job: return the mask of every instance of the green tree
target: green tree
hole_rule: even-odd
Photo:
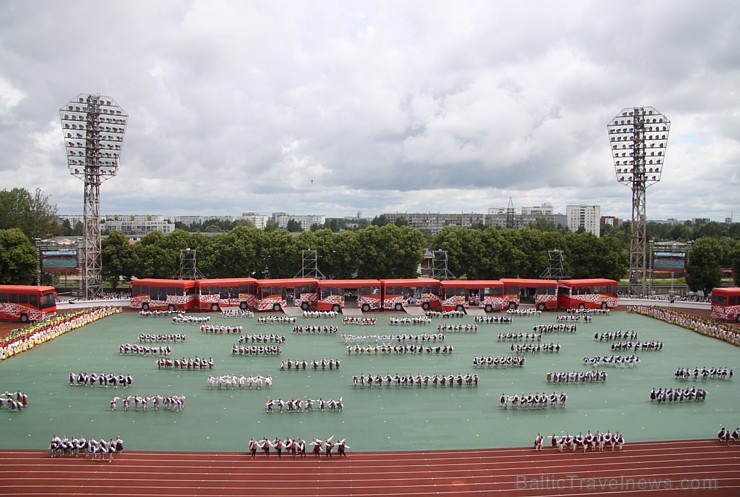
[[[424,237],[420,231],[409,226],[399,227],[392,224],[381,226],[371,226],[358,232],[358,278],[393,278],[414,277],[418,276],[418,267],[422,260],[426,243]]]
[[[125,235],[120,231],[114,231],[101,242],[102,268],[102,277],[116,290],[121,277],[126,281],[130,281],[138,266],[136,251]]]
[[[373,219],[370,224],[373,226],[379,226],[381,227],[386,225],[390,223],[389,222],[388,218],[385,214],[381,214],[373,218]]]
[[[300,223],[294,219],[290,219],[287,224],[286,228],[288,232],[295,233],[299,233],[303,231],[303,228],[302,228]]]
[[[717,238],[711,237],[703,237],[696,241],[689,253],[689,260],[686,266],[687,275],[685,280],[692,291],[703,291],[704,295],[708,295],[712,288],[720,286],[722,277],[722,272],[721,263],[723,256],[723,247],[721,243]]]
[[[19,228],[31,241],[35,238],[46,238],[60,234],[62,229],[57,216],[56,206],[49,204],[49,198],[40,189],[36,190],[33,195],[23,188],[15,188],[9,191],[5,190],[0,191],[0,229]]]
[[[38,253],[36,247],[20,229],[16,228],[10,229],[0,229],[0,284],[22,284],[26,285],[35,284],[38,267]]]

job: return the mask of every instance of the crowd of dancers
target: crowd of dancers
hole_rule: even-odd
[[[590,365],[595,368],[599,366],[610,367],[635,367],[640,361],[640,357],[633,355],[626,356],[614,355],[609,356],[602,356],[584,357],[583,361],[585,365]]]
[[[333,449],[337,448],[337,454],[341,457],[347,457],[346,451],[350,448],[346,443],[346,438],[337,442],[333,442],[333,435],[325,440],[321,440],[314,437],[308,445],[304,439],[300,438],[293,439],[289,437],[284,440],[278,437],[273,440],[264,437],[259,441],[252,437],[248,444],[248,449],[252,459],[256,458],[257,451],[263,452],[268,459],[272,448],[279,459],[284,451],[292,457],[297,457],[306,458],[307,447],[312,446],[311,451],[318,459],[323,453],[325,457],[329,458],[333,457]]]
[[[511,395],[502,394],[499,400],[502,408],[506,409],[541,410],[551,407],[565,407],[567,396],[564,392],[559,393],[553,393],[549,395],[543,393]]]
[[[361,326],[368,325],[376,325],[376,318],[372,317],[348,316],[343,316],[343,325],[357,325]]]
[[[535,341],[539,342],[542,337],[542,333],[536,333],[520,332],[518,333],[502,333],[498,334],[497,339],[499,342],[503,341],[507,342],[512,341]]]
[[[71,372],[69,374],[69,382],[70,386],[90,386],[90,387],[98,385],[102,387],[121,387],[125,388],[130,387],[133,381],[133,377],[129,374],[97,373],[93,372],[89,373],[83,371],[78,374]]]
[[[520,354],[537,353],[543,352],[548,353],[558,353],[561,347],[559,343],[539,343],[533,344],[528,343],[524,344],[510,344],[510,351]]]
[[[255,334],[246,334],[239,337],[238,343],[283,343],[286,341],[286,337],[282,335],[272,334],[267,335]]]
[[[704,401],[706,398],[706,391],[700,388],[696,388],[692,386],[683,389],[670,387],[652,388],[650,392],[650,401],[660,403],[669,403],[689,401]]]
[[[197,370],[212,369],[214,365],[213,357],[208,359],[196,357],[184,357],[179,359],[163,358],[157,359],[157,365],[159,369]]]
[[[273,380],[271,376],[253,375],[250,376],[226,374],[217,376],[210,375],[207,380],[208,389],[211,390],[215,387],[220,390],[225,389],[229,390],[244,389],[252,390],[253,388],[259,390],[263,388],[271,388]]]
[[[560,315],[556,315],[556,321],[561,322],[575,322],[582,321],[588,323],[592,321],[592,317],[588,315],[568,314],[562,314]]]
[[[432,320],[426,316],[418,316],[414,317],[393,317],[389,318],[389,324],[393,326],[414,325],[426,325],[431,324]]]
[[[166,357],[171,354],[171,348],[169,345],[157,346],[141,345],[127,343],[119,345],[119,355],[140,355],[147,356],[151,355],[155,356]]]
[[[315,399],[308,398],[304,399],[290,399],[285,401],[281,399],[269,399],[265,404],[265,411],[271,413],[281,413],[286,412],[295,413],[318,412],[340,412],[344,409],[343,398],[341,397],[337,399],[324,400],[323,398]]]
[[[223,318],[254,318],[254,312],[250,310],[246,309],[242,309],[237,307],[227,308],[223,309],[221,313]]]
[[[448,333],[477,333],[478,329],[478,324],[441,324],[437,326],[437,332]]]
[[[426,311],[424,316],[431,318],[439,318],[439,317],[447,319],[452,318],[462,318],[468,315],[463,311],[451,310],[453,311]]]
[[[553,333],[575,333],[577,330],[577,325],[572,323],[560,323],[558,324],[542,324],[534,325],[532,329],[534,332],[546,334]]]
[[[204,324],[210,322],[210,316],[201,316],[187,315],[179,313],[172,317],[173,324]]]
[[[381,375],[363,374],[353,376],[353,386],[356,388],[390,386],[401,387],[416,387],[439,386],[443,387],[448,386],[469,386],[473,387],[478,386],[479,376],[476,374],[459,374],[442,374],[424,375],[418,374],[414,375],[410,374]]]
[[[241,334],[243,331],[243,326],[241,325],[234,326],[218,325],[201,325],[200,328],[201,333],[210,334]]]
[[[571,436],[569,433],[561,437],[554,435],[548,436],[551,440],[551,447],[562,452],[566,449],[574,451],[579,450],[586,452],[589,448],[593,451],[603,451],[607,447],[614,451],[615,449],[622,452],[625,441],[623,435],[619,432],[612,434],[610,430],[604,433],[597,431],[592,434],[590,430],[584,436],[581,431],[577,436]],[[542,450],[544,443],[544,438],[539,432],[534,441],[534,447],[536,451]]]
[[[535,309],[524,309],[520,308],[516,309],[508,308],[506,313],[511,316],[529,317],[536,316],[540,316],[542,313],[542,311]]]
[[[150,404],[154,411],[159,411],[160,406],[165,410],[172,412],[182,412],[184,409],[186,396],[182,395],[161,395],[147,396],[129,395],[123,398],[116,396],[110,402],[110,409],[113,411],[117,410],[119,400],[122,404],[124,411],[128,411],[132,404],[135,411],[148,411]]]
[[[178,333],[174,334],[163,334],[141,333],[139,336],[139,343],[180,343],[186,341],[186,334],[182,334]]]
[[[633,330],[616,330],[618,331],[613,331],[598,333],[597,331],[594,335],[594,340],[603,341],[628,340],[636,340],[639,334]]]
[[[655,340],[651,341],[635,342],[630,341],[622,342],[613,342],[610,347],[612,351],[660,351],[663,347],[663,342]]]
[[[246,346],[235,344],[232,347],[232,355],[245,356],[279,356],[282,352],[282,346],[278,345],[252,346]]]
[[[76,456],[83,453],[86,457],[90,457],[94,461],[103,461],[107,458],[108,462],[112,461],[114,454],[123,452],[123,440],[119,437],[107,441],[103,438],[97,439],[93,438],[77,437],[68,438],[67,436],[61,437],[54,435],[51,440],[49,448],[51,457]]]
[[[496,368],[517,367],[523,367],[523,366],[527,358],[520,356],[512,356],[494,357],[490,356],[486,357],[482,356],[477,356],[473,358],[473,367],[492,367]]]
[[[297,325],[293,327],[292,333],[297,334],[304,334],[302,333],[311,334],[336,334],[338,331],[338,327],[334,325],[317,325],[303,326]]]
[[[0,409],[7,407],[9,411],[14,412],[22,411],[28,404],[28,397],[25,393],[20,391],[14,392],[5,391],[0,397]]]
[[[442,342],[446,339],[444,333],[438,333],[436,334],[411,334],[389,335],[358,335],[342,334],[340,337],[342,342],[351,344],[371,342],[380,343],[389,343],[393,342],[398,343],[431,343]]]
[[[509,324],[513,323],[513,317],[506,315],[500,315],[496,316],[474,316],[474,322],[480,324]]]
[[[309,361],[305,360],[293,360],[281,361],[280,366],[280,370],[307,370],[310,364],[312,370],[338,370],[341,365],[341,361],[337,359],[327,359],[323,358],[320,360],[313,360]]]
[[[730,441],[735,442],[740,442],[740,428],[736,428],[733,432],[731,432],[723,427],[722,426],[717,434],[718,440],[726,445],[730,445]]]
[[[296,317],[292,316],[269,315],[265,316],[259,316],[257,319],[257,324],[295,324],[297,321]]]
[[[734,374],[733,369],[729,369],[726,367],[697,367],[693,368],[680,368],[675,371],[674,376],[676,379],[683,380],[693,379],[695,381],[699,379],[703,380],[712,379],[731,380]]]
[[[548,383],[590,383],[599,382],[604,383],[607,379],[607,375],[606,371],[600,370],[592,370],[585,372],[572,371],[570,372],[548,372],[546,378]]]
[[[454,349],[453,345],[435,346],[428,346],[412,344],[408,344],[392,345],[388,344],[374,345],[356,345],[347,345],[347,351],[349,355],[376,355],[379,353],[389,355],[424,354],[443,354],[448,355],[453,353]]]
[[[142,310],[139,312],[139,316],[144,318],[151,317],[168,317],[179,314],[181,311],[169,310]]]
[[[303,318],[333,318],[338,317],[339,313],[335,311],[317,311],[303,310]]]

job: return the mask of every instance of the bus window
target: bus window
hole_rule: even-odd
[[[727,301],[726,296],[722,295],[714,295],[712,298],[712,303],[720,305],[727,305]]]
[[[21,304],[28,304],[28,295],[24,294],[19,294],[18,297],[18,303]]]
[[[29,305],[34,306],[32,307],[38,308],[38,296],[36,295],[29,295]]]

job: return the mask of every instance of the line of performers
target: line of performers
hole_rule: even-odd
[[[615,331],[605,332],[600,333],[596,332],[594,335],[594,340],[603,341],[626,340],[636,340],[638,336],[638,332],[627,330],[619,330]]]
[[[559,437],[554,434],[547,437],[551,439],[551,447],[563,452],[564,448],[574,451],[582,449],[585,453],[589,448],[593,451],[603,451],[606,447],[610,447],[613,452],[616,449],[622,451],[625,441],[623,435],[619,432],[612,434],[608,429],[606,433],[598,431],[592,434],[590,429],[585,436],[581,432],[576,436],[571,436],[568,432],[565,436]],[[537,452],[543,449],[544,438],[539,432],[534,441],[534,447]]]
[[[437,326],[437,332],[448,333],[477,333],[478,329],[478,324],[441,324]]]
[[[429,342],[433,343],[438,342],[442,342],[446,339],[444,333],[438,333],[436,334],[421,334],[383,335],[358,335],[342,334],[340,338],[343,343],[363,343],[367,342],[384,343],[394,342],[399,343],[424,343]]]
[[[313,370],[327,370],[325,369],[334,370],[339,370],[341,363],[339,359],[327,359],[323,358],[320,360],[313,360],[309,361],[305,360],[293,360],[281,361],[280,366],[280,370],[307,370],[309,364]]]
[[[325,400],[322,398],[315,400],[310,398],[304,399],[291,399],[284,401],[281,399],[269,399],[265,404],[265,411],[271,413],[275,412],[280,413],[284,412],[297,413],[313,412],[317,411],[322,412],[339,412],[343,410],[344,406],[342,397],[336,400],[334,399]]]
[[[502,367],[523,367],[526,360],[526,357],[517,356],[491,357],[477,356],[473,358],[473,366],[478,367],[493,367],[497,368]]]
[[[169,317],[177,314],[181,311],[169,310],[142,310],[139,312],[139,316],[144,318],[149,317]]]
[[[252,437],[248,444],[248,449],[252,459],[256,458],[257,451],[262,451],[268,459],[272,448],[280,459],[282,455],[283,450],[292,457],[306,457],[307,446],[312,446],[311,452],[317,457],[321,457],[322,452],[328,458],[333,457],[333,451],[336,446],[338,455],[342,457],[347,457],[346,451],[350,448],[346,443],[346,438],[336,442],[332,441],[334,437],[332,436],[325,440],[313,438],[311,444],[307,444],[304,439],[300,438],[293,439],[289,437],[284,440],[277,437],[272,441],[265,437],[259,441]]]
[[[535,341],[539,342],[542,337],[542,333],[536,333],[520,332],[518,333],[500,333],[497,337],[497,341],[501,342],[518,341]]]
[[[159,369],[169,369],[192,370],[212,369],[214,365],[214,361],[213,358],[200,358],[196,356],[195,358],[192,357],[176,359],[164,358],[157,359],[157,365]]]
[[[267,335],[255,334],[246,334],[239,337],[238,343],[283,343],[286,341],[286,337],[282,335],[272,334]]]
[[[635,367],[640,361],[640,357],[633,355],[626,356],[614,355],[609,356],[602,356],[584,357],[583,361],[585,365],[590,365],[595,368],[599,366],[618,367]]]
[[[210,322],[210,316],[199,316],[180,314],[178,314],[174,316],[173,315],[172,320],[173,324],[204,324]]]
[[[706,397],[706,391],[700,388],[696,388],[692,386],[684,389],[667,387],[668,388],[652,388],[650,392],[650,402],[657,401],[658,404],[668,402],[668,403],[690,401],[704,401]]]
[[[453,345],[437,346],[427,346],[411,344],[409,345],[397,345],[384,344],[380,345],[370,346],[353,345],[347,346],[347,351],[349,355],[370,355],[379,353],[388,355],[425,354],[440,354],[449,355],[453,353],[454,349]]]
[[[338,331],[338,327],[334,325],[326,325],[322,326],[318,325],[313,325],[309,326],[294,326],[292,332],[295,334],[304,334],[302,333],[311,334],[336,334]]]
[[[663,346],[663,342],[657,341],[652,341],[636,342],[628,341],[626,342],[615,342],[611,344],[610,348],[614,351],[626,351],[630,350],[635,351],[658,351],[662,350]]]
[[[708,368],[706,367],[696,367],[694,368],[680,368],[675,371],[674,376],[676,379],[685,380],[693,379],[695,381],[699,379],[705,380],[710,379],[732,380],[734,374],[732,369],[725,367]]]
[[[355,388],[374,387],[390,386],[401,387],[426,387],[430,385],[435,386],[463,386],[478,387],[479,375],[467,373],[469,374],[454,374],[442,375],[438,374],[428,375],[395,374],[393,376],[389,374],[383,375],[362,374],[353,376],[353,384]]]
[[[568,323],[561,323],[559,324],[542,324],[534,325],[532,328],[534,332],[546,334],[551,333],[575,333],[577,330],[577,325]]]
[[[150,404],[154,410],[158,412],[160,405],[165,410],[173,412],[183,412],[186,398],[184,395],[178,395],[164,396],[160,395],[148,396],[128,395],[122,399],[116,395],[110,402],[110,409],[113,411],[117,410],[119,401],[121,401],[124,411],[128,411],[132,403],[135,411],[148,411]]]
[[[509,349],[513,352],[522,354],[533,353],[545,352],[554,353],[558,353],[561,347],[559,343],[542,343],[532,344],[526,343],[528,344],[511,344]]]
[[[232,326],[220,325],[201,325],[200,328],[201,333],[208,334],[241,334],[243,331],[243,326],[241,325]]]
[[[592,308],[584,308],[582,309],[567,309],[565,314],[593,315],[610,315],[610,309]]]
[[[111,462],[115,453],[123,452],[123,440],[119,437],[106,441],[103,437],[98,440],[94,438],[76,437],[68,438],[67,436],[61,437],[54,435],[51,440],[49,448],[51,457],[76,456],[81,453],[91,457],[93,461],[103,461],[107,456],[108,462]]]
[[[232,347],[232,355],[247,356],[279,356],[282,352],[282,346],[278,345],[256,346],[242,346],[235,343]]]
[[[254,312],[250,310],[246,309],[242,309],[237,307],[227,308],[222,310],[222,318],[254,318]]]
[[[535,309],[515,309],[509,308],[506,312],[508,315],[525,317],[540,316],[542,313],[542,311]]]
[[[119,355],[140,355],[147,356],[151,355],[163,357],[168,357],[171,353],[171,348],[169,345],[163,346],[152,346],[126,343],[119,345]]]
[[[291,316],[266,315],[268,316],[259,316],[257,319],[257,324],[295,324],[297,321],[296,317]]]
[[[186,341],[186,334],[182,334],[178,333],[174,334],[161,334],[141,333],[139,336],[139,343],[180,343]]]
[[[556,316],[556,321],[561,322],[573,322],[582,321],[588,323],[592,321],[592,317],[589,315],[563,314],[565,315],[560,314]]]
[[[730,445],[730,441],[736,442],[740,442],[740,428],[736,428],[736,430],[731,433],[731,432],[723,427],[722,426],[717,434],[718,440],[726,445]]]
[[[116,387],[120,386],[124,388],[130,387],[133,381],[133,377],[129,374],[97,373],[93,372],[88,374],[87,372],[83,371],[78,374],[71,372],[69,374],[69,382],[70,386],[94,386],[97,384],[102,387]]]
[[[361,326],[370,325],[376,325],[376,318],[372,317],[348,316],[344,316],[343,321],[343,325],[357,325]]]
[[[453,311],[426,311],[424,316],[431,318],[437,318],[439,317],[447,319],[452,318],[463,318],[468,315],[463,311],[451,310]]]
[[[509,324],[513,323],[513,317],[505,315],[499,316],[474,316],[474,322],[480,324]]]
[[[417,316],[412,318],[408,317],[399,318],[397,317],[393,317],[389,318],[389,324],[392,325],[402,325],[400,326],[409,325],[426,325],[431,324],[432,320],[426,316]]]
[[[607,378],[607,374],[606,371],[593,370],[586,372],[580,372],[576,371],[566,372],[548,372],[546,376],[548,383],[583,383],[606,382]]]
[[[28,396],[24,392],[18,391],[13,393],[6,391],[0,396],[0,408],[6,407],[11,411],[20,411],[28,405]]]
[[[303,318],[333,318],[338,317],[339,313],[335,311],[317,311],[303,310]]]
[[[240,376],[227,374],[226,375],[214,376],[212,375],[208,377],[207,383],[209,390],[212,390],[215,385],[219,390],[224,389],[234,390],[237,388],[242,389],[246,388],[250,390],[253,388],[259,390],[264,387],[267,388],[271,388],[272,384],[272,376],[253,375],[249,376],[239,375]]]
[[[502,394],[499,400],[502,408],[507,409],[511,408],[513,409],[536,410],[546,409],[549,407],[564,407],[567,400],[567,395],[563,392],[559,393],[553,393],[549,395],[542,393],[531,394],[511,395]]]

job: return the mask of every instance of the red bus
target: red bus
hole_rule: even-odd
[[[512,309],[518,308],[522,303],[535,305],[536,309],[541,311],[558,309],[558,282],[555,280],[535,279],[501,278],[501,282],[504,284],[503,308]]]
[[[225,307],[240,307],[242,310],[253,309],[257,308],[257,288],[258,284],[255,278],[241,278],[202,279],[197,281],[198,308],[201,310],[219,311]]]
[[[25,323],[31,321],[37,321],[56,314],[56,292],[54,288],[50,286],[2,285],[0,285],[0,319],[7,320],[19,320]]]
[[[425,310],[431,309],[436,310],[440,310],[440,280],[429,278],[415,278],[413,279],[393,279],[381,280],[381,285],[383,305],[383,309],[400,311],[409,305],[421,306]]]
[[[713,288],[711,295],[711,318],[732,321],[740,322],[740,287],[732,287],[730,288]]]
[[[600,308],[602,309],[613,308],[617,306],[617,288],[618,282],[610,279],[593,278],[591,279],[582,279],[560,280],[558,290],[558,307],[566,309],[593,309]]]
[[[146,311],[153,310],[186,311],[197,307],[197,301],[196,280],[156,279],[145,279],[132,280],[130,307],[134,309],[141,309]]]
[[[284,311],[285,307],[292,306],[299,307],[304,310],[315,308],[317,299],[317,286],[318,280],[314,278],[289,278],[287,279],[273,279],[257,280],[257,296],[258,300],[256,308],[259,311],[273,311],[277,312]]]
[[[467,309],[471,306],[479,307],[489,312],[496,310],[501,310],[503,306],[503,283],[497,280],[444,280],[440,282],[440,296],[441,304],[440,306],[442,311],[462,310]]]
[[[369,279],[351,279],[347,280],[319,280],[317,285],[318,291],[317,311],[327,311],[331,310],[338,312],[347,305],[351,305],[359,308],[364,312],[381,309],[382,305],[380,288],[381,284],[379,280]]]

